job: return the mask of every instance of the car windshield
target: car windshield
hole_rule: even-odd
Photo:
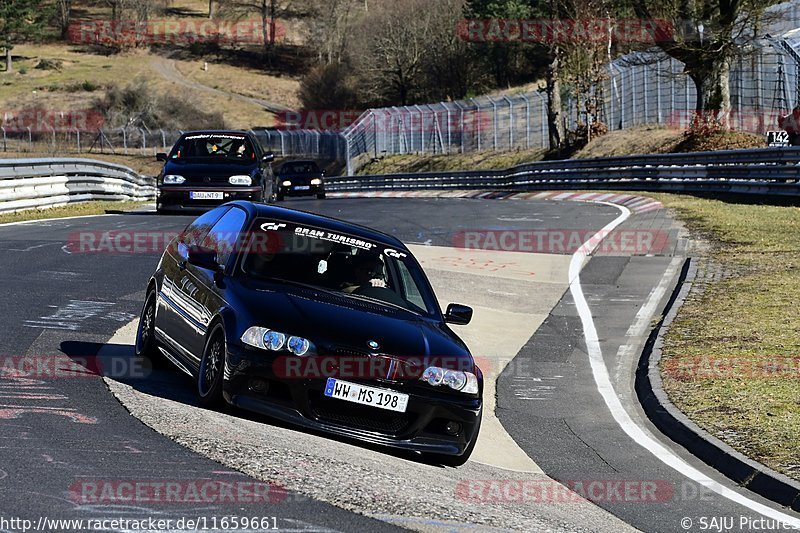
[[[362,238],[323,229],[273,220],[261,219],[256,221],[245,242],[241,268],[246,275],[259,279],[267,279],[304,285],[344,294],[357,298],[370,298],[421,314],[433,315],[436,309],[433,298],[417,264],[405,251],[397,250]]]
[[[170,159],[195,158],[228,158],[242,160],[250,160],[255,159],[255,151],[249,139],[245,135],[229,134],[190,134],[180,139],[173,148],[170,154]]]
[[[293,162],[289,163],[284,163],[281,168],[281,174],[289,174],[312,173],[319,173],[320,171],[319,167],[313,162]]]

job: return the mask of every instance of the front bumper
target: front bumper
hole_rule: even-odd
[[[278,194],[282,196],[304,196],[315,195],[324,193],[324,184],[315,185],[305,184],[301,184],[289,186],[284,186],[281,184],[278,185]],[[298,187],[308,187],[305,189],[298,189]]]
[[[161,211],[166,210],[173,210],[178,211],[200,209],[217,206],[235,200],[246,200],[259,202],[262,198],[262,188],[258,186],[248,186],[250,187],[225,185],[215,186],[211,185],[195,186],[180,185],[182,186],[158,186],[157,209]],[[190,196],[194,192],[222,192],[222,199],[195,199]]]
[[[342,378],[348,381],[409,394],[408,406],[405,414],[327,397],[323,394],[327,376],[291,379],[276,376],[272,365],[276,358],[283,356],[229,344],[223,394],[228,402],[238,407],[263,414],[310,429],[381,445],[408,450],[461,456],[478,435],[482,405],[481,399],[433,390],[421,383],[393,383],[362,379]],[[455,435],[449,434],[444,428],[449,421],[459,423],[462,429]],[[250,387],[254,380],[260,380],[268,384],[265,391],[257,392]]]

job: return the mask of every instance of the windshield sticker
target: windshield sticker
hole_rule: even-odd
[[[261,229],[264,231],[275,231],[280,229],[286,227],[286,223],[279,223],[269,222],[261,225]]]
[[[184,140],[205,139],[211,138],[218,139],[232,139],[241,140],[246,137],[242,135],[220,134],[198,134],[185,137]]]
[[[387,248],[384,250],[384,254],[389,257],[391,257],[397,259],[401,259],[407,257],[407,254],[396,250],[391,248]]]
[[[297,236],[301,236],[319,239],[331,242],[339,243],[368,250],[372,249],[377,245],[357,238],[331,232],[309,228],[301,227],[296,227],[293,233]]]

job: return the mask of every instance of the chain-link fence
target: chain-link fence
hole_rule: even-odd
[[[30,128],[21,129],[12,129],[0,127],[0,151],[9,154],[46,154],[53,155],[102,153],[147,155],[170,150],[173,145],[184,132],[179,130],[112,129],[90,130],[46,130]],[[340,133],[305,130],[289,131],[258,129],[251,130],[265,150],[273,151],[277,157],[306,157],[318,159],[344,161],[345,141]]]
[[[352,174],[364,159],[390,154],[423,153],[445,153],[542,148],[549,148],[546,97],[541,90],[512,96],[484,97],[462,101],[369,110],[342,133],[347,143],[345,154],[348,173]],[[778,128],[777,118],[800,103],[800,1],[774,6],[770,11],[770,23],[763,38],[750,44],[731,66],[729,84],[732,106],[729,122],[734,129],[761,134]],[[594,89],[600,103],[596,119],[605,123],[611,131],[646,124],[659,124],[680,129],[686,129],[694,118],[697,98],[695,84],[684,72],[683,64],[658,50],[628,54],[608,64],[606,79]],[[564,100],[564,126],[573,130],[592,121],[568,95]]]
[[[308,157],[346,162],[347,174],[351,174],[366,160],[392,154],[444,154],[522,149],[548,149],[547,98],[543,90],[431,104],[369,109],[341,132],[304,129],[260,129],[253,131],[264,147],[280,157]],[[685,129],[694,117],[696,89],[680,62],[657,51],[630,53],[607,65],[607,77],[592,90],[600,105],[596,117],[589,117],[568,94],[563,98],[565,127],[570,130],[600,119],[611,131],[647,124],[658,124]],[[732,105],[729,124],[735,129],[762,134],[777,127],[777,117],[800,103],[800,0],[772,7],[773,22],[763,31],[763,38],[752,43],[731,65],[729,83]],[[2,129],[2,150],[6,152],[32,152],[57,154],[110,152],[119,153],[149,153],[168,150],[182,132],[158,130],[126,129],[91,131],[8,131]]]

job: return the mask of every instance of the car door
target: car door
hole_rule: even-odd
[[[168,247],[162,263],[163,273],[163,284],[158,296],[159,309],[157,316],[157,328],[160,336],[166,343],[173,354],[188,362],[194,360],[190,354],[192,333],[199,325],[199,315],[196,311],[197,305],[194,299],[197,295],[195,289],[197,285],[191,272],[188,271],[188,250],[201,244],[214,224],[229,210],[228,205],[211,210],[194,220]]]
[[[234,206],[221,217],[209,231],[204,239],[202,247],[216,251],[216,263],[221,269],[216,270],[195,265],[187,264],[186,271],[190,279],[186,284],[187,299],[192,299],[193,305],[192,324],[187,324],[187,335],[190,341],[189,350],[194,358],[192,364],[198,367],[205,343],[205,335],[212,317],[222,304],[225,296],[223,292],[225,268],[234,252],[247,219],[247,213],[242,209]]]

